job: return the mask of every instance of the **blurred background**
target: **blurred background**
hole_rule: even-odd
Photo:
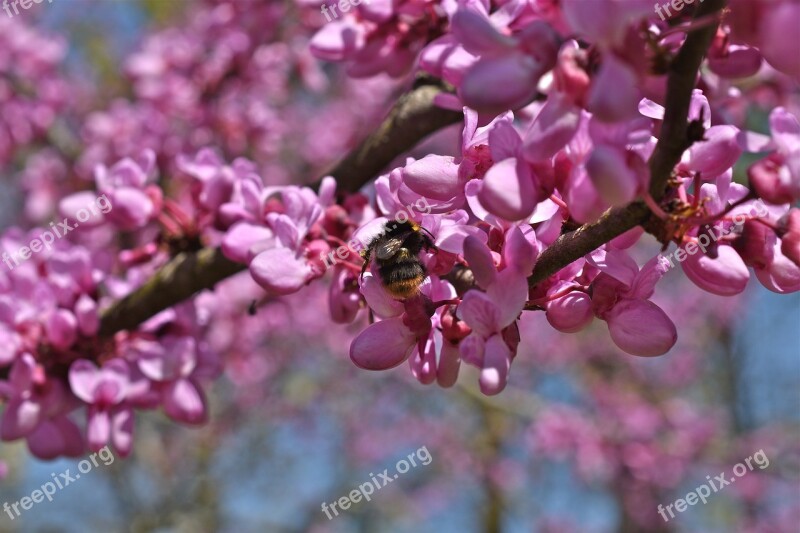
[[[264,293],[246,275],[229,279],[219,287],[224,303],[201,294],[197,305],[211,325],[210,344],[226,355],[226,374],[210,387],[211,423],[199,428],[180,427],[160,413],[138,413],[133,455],[96,468],[14,521],[0,514],[0,531],[473,532],[645,532],[692,531],[791,532],[800,530],[800,297],[772,294],[755,283],[740,297],[724,298],[700,292],[675,268],[658,287],[654,300],[675,322],[681,338],[669,354],[652,360],[625,355],[612,344],[602,321],[575,335],[556,334],[539,313],[527,313],[521,325],[522,341],[506,392],[490,398],[479,395],[472,370],[464,367],[458,384],[450,390],[421,386],[404,367],[378,374],[357,370],[347,356],[350,339],[364,324],[336,325],[327,317],[326,290],[320,283],[286,299],[264,301],[252,316],[244,311]],[[314,2],[165,0],[56,0],[39,4],[9,20],[0,12],[0,79],[13,80],[11,95],[0,91],[0,174],[2,181],[0,228],[24,220],[29,226],[49,221],[62,192],[90,186],[93,165],[112,162],[146,146],[157,151],[162,175],[168,175],[177,155],[213,145],[229,160],[242,155],[254,160],[268,183],[310,182],[376,124],[406,82],[381,77],[355,81],[307,54],[308,38],[322,22]],[[17,501],[67,469],[76,472],[78,460],[36,461],[22,444],[1,444],[0,503]],[[752,472],[666,523],[655,510],[678,499],[762,449],[770,465]],[[429,465],[419,465],[330,521],[321,509],[424,446],[433,458]],[[767,132],[766,117],[774,105],[771,94],[753,94],[742,118],[752,130]],[[417,149],[413,155],[457,149],[459,128],[450,128]],[[659,250],[654,240],[637,251],[640,264]]]

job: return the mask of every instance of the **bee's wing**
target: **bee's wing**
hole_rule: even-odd
[[[403,243],[403,239],[397,237],[385,239],[376,246],[376,257],[380,260],[387,260],[393,257],[402,247]]]

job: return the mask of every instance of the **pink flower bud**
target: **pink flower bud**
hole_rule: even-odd
[[[730,246],[720,245],[717,249],[717,257],[713,258],[699,251],[692,255],[687,254],[686,258],[681,264],[684,272],[688,278],[700,288],[714,294],[725,296],[731,296],[742,292],[745,288],[750,276],[746,265],[737,252]]]
[[[756,49],[748,46],[730,45],[725,52],[719,55],[715,55],[709,54],[708,63],[710,70],[716,74],[724,78],[743,78],[751,76],[757,73],[761,66],[762,62],[762,54]]]
[[[626,155],[624,151],[618,148],[601,144],[592,151],[586,164],[586,170],[595,187],[605,202],[612,206],[620,206],[628,204],[635,198],[639,187],[639,180],[635,172],[627,164]]]
[[[99,318],[97,310],[97,304],[93,299],[86,295],[82,295],[75,304],[74,310],[80,332],[85,336],[92,336],[96,334],[99,329]]]
[[[429,155],[408,165],[403,170],[403,183],[419,195],[437,200],[446,201],[462,194],[463,184],[459,182],[458,167],[454,162],[454,158],[450,157],[434,155]]]
[[[438,365],[436,371],[436,378],[438,385],[444,388],[448,388],[452,386],[456,383],[459,373],[461,363],[458,345],[445,341],[442,347]]]
[[[760,31],[761,44],[760,50],[766,60],[775,68],[795,78],[800,78],[800,62],[798,58],[797,41],[797,31],[800,26],[800,5],[795,2],[774,2],[761,20]]]
[[[384,370],[398,366],[407,359],[411,352],[415,342],[415,336],[403,322],[402,318],[398,317],[376,322],[365,329],[354,339],[350,347],[350,358],[359,368],[370,370]]]
[[[781,294],[795,292],[800,290],[800,267],[784,255],[781,250],[781,246],[776,242],[773,249],[773,259],[770,265],[764,269],[756,268],[755,273],[758,280],[764,287],[774,292]]]
[[[781,237],[781,252],[788,258],[797,265],[800,266],[800,209],[792,208],[781,222],[788,232]]]
[[[527,163],[519,159],[509,158],[494,164],[487,172],[482,184],[478,197],[482,205],[491,213],[507,220],[521,220],[530,216],[538,203],[542,200],[539,196],[537,189],[534,185],[534,177]]]
[[[528,161],[535,162],[549,159],[566,145],[573,137],[577,131],[580,124],[581,114],[580,108],[569,99],[556,93],[549,98],[531,124],[525,135],[523,152],[524,156]]]
[[[484,355],[483,366],[480,372],[479,384],[481,392],[486,395],[494,395],[500,393],[506,387],[511,361],[511,351],[502,336],[498,334],[490,337],[486,342]]]
[[[778,204],[791,203],[800,197],[800,175],[793,176],[785,164],[787,159],[779,153],[773,153],[752,165],[748,170],[748,176],[751,187],[759,197],[772,204]]]
[[[775,232],[765,224],[755,220],[747,220],[743,226],[741,236],[732,244],[742,258],[746,265],[757,268],[766,268],[772,263],[773,257],[773,249],[777,239]]]
[[[46,325],[46,332],[48,339],[53,346],[60,349],[68,349],[77,341],[77,330],[78,324],[74,314],[66,309],[59,309],[51,314]]]
[[[579,331],[588,325],[592,321],[593,317],[592,300],[585,292],[577,291],[572,291],[566,295],[555,300],[548,302],[546,306],[546,316],[547,320],[553,328],[565,333],[573,333]]]
[[[531,101],[537,92],[537,87],[540,77],[545,71],[535,59],[520,52],[513,52],[499,56],[482,58],[465,73],[458,93],[466,105],[478,111],[498,114],[504,111],[522,107]]]
[[[622,350],[633,355],[644,356],[654,356],[661,355],[670,350],[677,340],[677,331],[674,324],[661,308],[648,300],[630,300],[626,299],[618,303],[605,317],[612,340]]]

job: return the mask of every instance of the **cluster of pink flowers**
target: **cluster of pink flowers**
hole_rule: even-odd
[[[353,321],[364,304],[381,320],[368,327],[352,342],[351,357],[358,366],[373,370],[391,368],[408,359],[413,373],[422,383],[454,384],[461,360],[481,369],[481,388],[487,395],[502,391],[520,338],[516,322],[524,308],[545,310],[549,323],[559,331],[573,333],[585,328],[595,316],[607,323],[612,340],[623,350],[634,355],[651,356],[666,353],[675,343],[678,331],[664,311],[650,301],[658,281],[669,266],[659,255],[640,268],[625,250],[635,244],[643,232],[635,230],[613,241],[529,290],[527,282],[539,253],[554,241],[568,217],[590,222],[609,206],[626,204],[647,189],[647,174],[640,153],[652,150],[660,107],[647,99],[640,104],[646,115],[615,129],[597,121],[586,111],[580,112],[575,131],[560,151],[532,162],[526,158],[526,147],[538,148],[549,141],[530,142],[517,133],[511,113],[505,113],[482,128],[476,128],[477,115],[467,108],[461,158],[430,155],[401,167],[375,181],[376,205],[369,213],[358,195],[340,205],[333,204],[335,184],[325,179],[317,197],[311,190],[294,187],[267,187],[244,160],[226,167],[212,154],[204,152],[182,166],[201,184],[198,199],[224,234],[221,246],[230,259],[249,264],[254,279],[270,293],[290,294],[325,273],[324,257],[339,244],[353,239],[365,244],[407,205],[423,200],[431,212],[417,216],[420,226],[433,236],[436,249],[423,258],[430,276],[421,287],[419,296],[399,302],[383,289],[380,278],[368,273],[360,284],[361,298],[355,290],[362,261],[353,254],[335,267],[330,306],[336,321]],[[771,203],[767,216],[758,216],[745,188],[731,182],[731,167],[743,150],[775,149],[777,154],[792,153],[797,120],[780,107],[772,113],[773,140],[728,126],[720,133],[708,124],[708,138],[691,148],[678,169],[675,198],[696,209],[674,236],[684,248],[697,245],[697,234],[713,222],[728,228],[741,213],[742,234],[731,232],[682,264],[685,272],[698,286],[715,294],[732,295],[744,290],[751,265],[762,284],[779,293],[800,289],[800,277],[791,224],[798,212],[785,204]],[[477,286],[460,296],[445,278],[456,264],[469,265]],[[768,190],[789,189],[798,182],[787,168],[775,164]],[[697,117],[709,116],[707,100],[697,92],[694,107]],[[588,200],[594,210],[575,216],[572,207]],[[548,110],[542,109],[531,122],[534,127]],[[628,168],[630,183],[621,183]]]
[[[752,271],[765,288],[782,294],[800,290],[800,211],[790,206],[800,198],[800,128],[792,102],[785,98],[769,113],[770,136],[757,134],[724,118],[739,116],[732,79],[766,70],[771,77],[797,76],[786,39],[772,32],[800,15],[794,4],[783,2],[723,21],[692,99],[690,118],[704,136],[687,149],[672,174],[667,198],[658,203],[649,195],[650,175],[647,163],[662,132],[665,75],[652,65],[677,50],[690,26],[660,24],[652,15],[652,1],[479,1],[374,1],[321,28],[313,39],[299,31],[292,46],[277,42],[284,9],[274,3],[216,2],[201,9],[184,29],[158,32],[126,63],[135,97],[89,115],[82,136],[85,147],[73,162],[43,151],[22,175],[43,192],[27,209],[41,218],[67,170],[95,179],[95,191],[71,191],[58,202],[58,213],[68,217],[95,195],[104,194],[115,208],[10,273],[0,272],[0,363],[4,411],[0,435],[5,440],[25,438],[37,456],[73,455],[112,442],[121,455],[130,452],[135,409],[162,408],[172,419],[194,425],[208,416],[202,384],[220,374],[224,362],[205,337],[210,327],[207,294],[163,311],[134,330],[99,339],[100,310],[142,286],[174,253],[218,245],[228,259],[243,264],[268,297],[287,296],[332,272],[327,301],[332,321],[357,327],[349,357],[360,369],[385,370],[406,362],[421,384],[455,385],[463,363],[478,368],[480,391],[491,396],[505,389],[522,340],[520,325],[524,313],[543,311],[549,326],[562,333],[581,332],[596,318],[606,323],[611,340],[623,351],[638,356],[664,355],[677,341],[677,327],[652,298],[668,264],[658,255],[639,265],[630,250],[645,233],[640,227],[619,236],[531,287],[529,280],[542,256],[566,230],[597,220],[606,210],[643,198],[663,224],[662,243],[674,243],[687,253],[681,268],[695,285],[716,295],[742,293]],[[413,158],[377,178],[369,191],[346,195],[331,176],[317,188],[279,184],[296,171],[306,182],[317,153],[335,154],[350,144],[358,125],[353,119],[302,149],[312,130],[360,105],[377,110],[376,98],[344,107],[340,101],[307,125],[313,112],[288,104],[294,83],[310,94],[323,90],[327,78],[308,53],[345,64],[351,77],[400,76],[416,67],[456,87],[437,104],[464,112],[459,152]],[[413,298],[393,299],[375,267],[364,275],[358,251],[402,215],[430,235],[434,246],[419,255],[427,275]],[[4,102],[4,67],[33,76],[42,92],[32,109],[2,106],[27,117],[5,138],[0,120],[0,161],[32,136],[21,130],[30,118],[40,130],[51,124],[60,99],[48,97],[48,77],[61,48],[43,48],[20,63],[0,54],[0,102]],[[768,154],[748,169],[750,189],[733,181],[734,166],[744,152]],[[29,236],[15,228],[1,235],[3,250],[16,250]],[[83,432],[70,415],[81,407],[88,413]],[[455,273],[466,267],[470,286],[457,284]],[[301,161],[280,161],[287,146]],[[406,207],[427,205],[424,213]]]
[[[694,93],[689,119],[703,125],[704,136],[687,150],[673,173],[676,184],[663,204],[673,206],[668,214],[648,196],[650,175],[646,163],[657,142],[663,115],[664,77],[641,60],[678,49],[681,34],[647,18],[653,7],[647,2],[564,2],[559,7],[547,2],[509,2],[497,7],[481,1],[467,1],[446,9],[450,29],[420,52],[420,67],[454,85],[459,91],[438,101],[445,107],[466,107],[461,156],[428,155],[375,181],[379,213],[391,218],[395,207],[423,197],[434,211],[416,221],[434,236],[438,251],[425,257],[430,275],[417,298],[396,304],[368,277],[360,287],[366,304],[382,320],[364,330],[351,346],[351,358],[364,369],[390,368],[409,358],[413,374],[421,381],[451,384],[460,360],[480,367],[482,391],[494,394],[502,390],[519,341],[516,322],[523,309],[545,309],[550,325],[562,332],[578,332],[596,317],[607,322],[612,340],[627,353],[645,356],[662,355],[676,343],[676,328],[664,311],[650,301],[657,282],[669,266],[657,256],[640,269],[626,251],[639,240],[642,230],[629,232],[528,290],[527,279],[539,254],[554,242],[566,221],[593,222],[609,207],[621,207],[642,196],[665,222],[664,242],[673,241],[689,253],[682,270],[702,289],[722,296],[744,291],[751,266],[761,284],[777,293],[800,290],[800,253],[795,225],[800,213],[789,206],[800,197],[800,175],[796,166],[800,142],[798,121],[789,110],[778,106],[770,115],[771,138],[725,124],[712,125],[713,112],[702,90]],[[796,21],[798,13],[786,3],[759,12],[747,44],[736,26],[723,23],[709,55],[709,86],[755,74],[762,65],[761,47],[771,66],[790,75],[795,74],[782,52],[792,39],[769,32],[777,11]],[[350,71],[358,71],[358,61],[374,69],[374,58],[359,57],[360,42],[345,35],[383,35],[371,26],[370,17],[358,11],[344,20],[324,27],[315,38],[315,54],[324,59],[348,62]],[[752,191],[732,181],[733,167],[743,152],[772,152],[749,169]],[[455,263],[470,266],[477,286],[459,295],[443,277]],[[766,215],[756,210],[756,199],[769,204]],[[384,59],[384,70],[397,63],[389,53]]]
[[[113,273],[118,262],[113,252],[103,250],[103,228],[80,229],[93,244],[91,249],[73,242],[81,237],[60,239],[54,246],[7,270],[0,271],[0,334],[2,338],[0,395],[6,403],[0,426],[0,437],[4,440],[26,439],[32,454],[42,458],[81,455],[87,446],[95,452],[110,442],[123,457],[131,451],[134,422],[133,408],[150,409],[162,406],[167,415],[177,421],[193,424],[204,422],[206,416],[206,405],[200,383],[216,377],[221,369],[218,357],[209,350],[203,336],[204,326],[191,301],[157,315],[137,330],[109,339],[99,338],[100,309],[112,297],[119,298],[138,286],[153,268],[138,273],[134,267],[127,272],[128,279],[121,279]],[[41,229],[26,233],[11,228],[0,237],[3,255],[14,253],[40,235]],[[142,170],[129,161],[112,170],[112,178]],[[71,414],[84,407],[87,414],[86,431],[82,433]],[[116,227],[131,227],[131,212],[123,208]],[[105,169],[99,169],[99,180],[105,178]],[[118,198],[123,206],[126,199],[124,192]],[[99,223],[105,227],[113,222],[107,219]]]
[[[360,89],[346,78],[330,80],[310,53],[308,39],[303,27],[287,21],[289,7],[279,3],[247,0],[236,2],[210,2],[194,11],[185,25],[165,29],[146,38],[141,48],[127,59],[124,66],[132,87],[133,97],[113,99],[105,109],[92,110],[80,134],[85,145],[76,168],[87,177],[98,163],[109,164],[147,148],[156,151],[160,164],[172,164],[179,155],[194,152],[203,147],[212,146],[231,158],[247,153],[257,162],[270,168],[269,181],[276,183],[291,181],[295,174],[321,168],[328,164],[357,139],[364,124],[369,125],[383,109],[383,97],[392,85],[379,82]],[[320,128],[329,127],[335,121],[334,135],[320,134]],[[280,160],[284,153],[299,154],[300,160]],[[351,100],[354,92],[360,95],[357,107]],[[356,108],[361,116],[352,115]]]
[[[0,170],[5,169],[11,162],[17,151],[28,148],[37,141],[42,141],[60,113],[71,100],[71,96],[68,83],[61,75],[59,68],[66,55],[66,45],[62,39],[44,35],[40,32],[24,25],[15,23],[3,16],[0,20]]]

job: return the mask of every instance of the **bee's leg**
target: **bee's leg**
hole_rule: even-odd
[[[375,322],[373,310],[370,308],[369,307],[368,315],[369,323],[370,325],[374,323]]]
[[[368,249],[363,250],[361,254],[364,261],[359,279],[363,279],[363,276],[369,264],[371,256],[371,248],[366,248]]]
[[[425,247],[426,251],[434,250],[435,253],[438,253],[438,249],[435,245],[433,240],[429,237],[426,236],[425,243]]]

